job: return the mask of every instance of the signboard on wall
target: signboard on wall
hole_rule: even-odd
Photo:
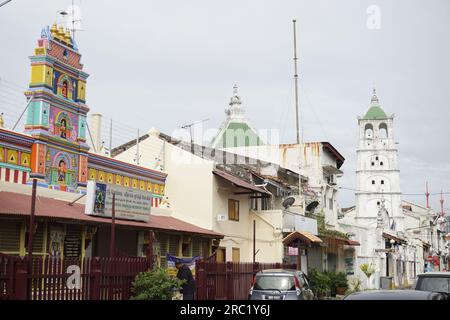
[[[298,248],[294,247],[288,247],[288,255],[291,256],[297,256],[298,254]]]
[[[150,215],[152,198],[150,192],[120,186],[101,183],[96,182],[91,180],[92,181],[88,181],[87,188],[85,211],[86,214],[104,217],[112,217],[112,195],[115,194],[115,217],[118,219],[122,219],[148,222]]]
[[[354,258],[352,256],[348,256],[344,259],[345,263],[345,267],[346,273],[348,275],[353,275],[354,273]]]

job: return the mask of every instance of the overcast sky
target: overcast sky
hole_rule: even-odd
[[[283,144],[295,142],[292,19],[297,19],[297,32],[300,78],[300,104],[305,141],[330,141],[346,158],[341,186],[355,188],[355,163],[358,134],[357,115],[363,115],[367,110],[374,83],[381,103],[388,114],[395,113],[395,137],[398,142],[402,193],[423,193],[427,179],[432,192],[450,191],[450,128],[449,124],[450,64],[450,2],[446,0],[420,1],[405,0],[275,1],[213,1],[209,0],[123,1],[77,0],[75,4],[81,4],[82,28],[76,35],[85,69],[90,75],[87,88],[87,103],[93,112],[98,112],[129,126],[143,130],[155,127],[169,134],[182,124],[208,118],[206,128],[217,128],[225,117],[224,112],[236,83],[251,122],[255,128],[279,129]],[[0,78],[0,110],[20,113],[20,92],[14,96],[13,90],[26,87],[29,80],[29,61],[42,27],[54,22],[57,10],[66,9],[70,0],[14,0],[0,8]],[[367,20],[375,15],[366,11],[373,4],[380,9],[380,29],[368,29]],[[349,190],[340,193],[341,206],[354,205],[354,194]],[[405,199],[425,204],[425,197],[404,196]],[[123,125],[116,134],[125,140],[126,133]],[[439,207],[438,196],[432,196],[433,207]],[[450,208],[450,195],[446,195],[445,207]]]

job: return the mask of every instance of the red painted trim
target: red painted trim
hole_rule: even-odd
[[[5,181],[9,182],[10,180],[10,170],[11,169],[7,168],[6,169]]]
[[[22,172],[22,184],[26,184],[27,180],[27,172]]]
[[[14,173],[14,183],[18,183],[19,170],[15,170],[13,171]]]

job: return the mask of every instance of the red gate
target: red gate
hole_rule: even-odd
[[[22,258],[0,254],[0,299],[61,300],[130,300],[132,282],[137,274],[148,269],[148,262],[146,258],[138,257],[90,258],[78,259],[64,259],[44,257],[33,257],[32,264],[28,263],[28,257]]]
[[[13,294],[14,282],[14,275],[15,265],[19,259],[16,257],[7,255],[0,253],[0,300],[5,300],[11,298]]]

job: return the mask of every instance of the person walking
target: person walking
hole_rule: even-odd
[[[175,265],[178,270],[177,274],[177,278],[181,279],[182,280],[186,280],[186,281],[182,286],[181,292],[183,295],[183,300],[194,300],[194,295],[196,287],[195,281],[193,277],[192,273],[189,267],[178,260],[175,264]]]

